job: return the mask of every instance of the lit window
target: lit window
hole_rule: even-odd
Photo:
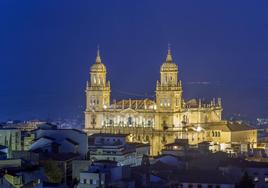
[[[256,175],[254,178],[254,182],[258,182],[259,180],[259,179]]]
[[[96,77],[94,75],[93,80],[94,84],[96,84]]]

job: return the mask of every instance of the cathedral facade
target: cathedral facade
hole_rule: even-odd
[[[151,143],[151,154],[158,154],[165,143],[173,142],[177,138],[185,138],[189,139],[189,143],[195,144],[203,141],[207,141],[211,137],[209,133],[212,129],[214,135],[213,125],[224,124],[229,124],[222,121],[222,110],[221,99],[214,99],[209,103],[205,103],[200,99],[184,100],[182,83],[179,78],[179,73],[178,66],[173,60],[171,50],[168,50],[166,58],[160,69],[160,79],[156,82],[155,99],[146,98],[141,100],[133,99],[129,99],[111,102],[110,96],[111,92],[111,87],[110,83],[106,78],[107,71],[105,65],[102,63],[99,50],[97,53],[96,62],[90,67],[90,78],[87,83],[86,90],[85,130],[89,134],[98,132],[119,133],[123,133],[130,134],[130,141],[137,142]]]

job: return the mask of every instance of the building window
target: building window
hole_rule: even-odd
[[[93,180],[93,184],[96,185],[97,183],[97,181],[95,180]]]
[[[93,79],[94,84],[96,84],[96,76],[94,76]]]
[[[202,188],[202,186],[203,185],[199,184],[198,183],[197,188]]]
[[[188,188],[193,188],[193,185],[192,184],[188,184]]]
[[[220,188],[220,185],[216,185],[216,188]]]
[[[83,183],[86,184],[87,184],[87,180],[85,179],[83,179]]]
[[[96,124],[96,116],[94,115],[92,115],[92,122],[90,123],[95,124]]]
[[[176,101],[176,106],[179,106],[179,98],[177,96]]]
[[[93,184],[93,180],[91,178],[90,180],[90,184]]]
[[[132,117],[128,117],[128,125],[132,125]]]
[[[187,123],[188,121],[188,119],[186,115],[184,115],[183,118],[183,122]]]
[[[267,175],[264,179],[265,183],[268,183],[268,177]]]

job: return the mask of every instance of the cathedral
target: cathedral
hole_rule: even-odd
[[[256,142],[255,137],[252,141],[253,130],[243,125],[238,126],[233,123],[222,120],[222,106],[220,98],[211,100],[208,104],[199,99],[184,100],[182,83],[179,77],[179,71],[178,66],[174,61],[169,47],[165,60],[161,66],[160,71],[160,79],[156,82],[155,99],[129,99],[111,102],[110,96],[111,92],[111,87],[110,83],[106,78],[107,71],[105,65],[102,63],[99,48],[97,52],[96,62],[90,67],[90,78],[87,83],[86,90],[85,131],[89,134],[102,132],[109,133],[125,133],[130,135],[129,140],[135,142],[149,143],[151,146],[151,155],[158,155],[165,144],[173,142],[177,138],[188,139],[190,144],[197,144],[204,141],[227,142],[231,142],[232,127],[240,127],[239,131],[247,131],[249,134],[248,138],[250,142]],[[230,135],[225,134],[226,130]]]

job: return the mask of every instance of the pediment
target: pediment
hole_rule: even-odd
[[[129,108],[128,108],[126,109],[125,109],[121,111],[120,112],[120,113],[124,113],[124,114],[128,113],[132,114],[139,113],[133,109]]]

